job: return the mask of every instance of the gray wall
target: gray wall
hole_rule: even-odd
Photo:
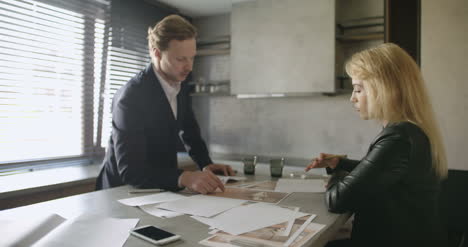
[[[217,97],[199,96],[193,97],[194,108],[205,138],[212,153],[233,154],[255,154],[269,156],[282,156],[303,159],[309,159],[321,152],[340,153],[347,154],[352,158],[361,158],[364,154],[373,138],[380,131],[380,126],[374,122],[360,120],[358,114],[352,110],[349,100],[350,94],[346,94],[333,97],[319,95],[304,97],[271,98],[257,99],[238,99],[234,97]],[[194,23],[199,29],[201,36],[209,36],[224,35],[230,20],[230,15],[195,19]],[[210,76],[205,67],[211,64],[205,60],[223,60],[215,57],[211,58],[205,57],[197,57],[194,67],[194,77],[205,76],[209,81]],[[383,7],[382,3],[368,10],[370,15],[378,15]],[[348,18],[356,18],[350,14]],[[217,23],[217,27],[213,27],[213,23]],[[214,78],[220,76],[215,73]],[[227,64],[230,60],[224,60]]]
[[[352,111],[348,100],[349,94],[335,97],[318,96],[303,98],[261,99],[245,99],[241,100],[231,97],[194,97],[194,105],[202,130],[212,152],[227,153],[239,153],[273,155],[284,155],[290,157],[309,158],[320,152],[346,153],[355,158],[362,157],[371,139],[379,132],[379,126],[373,122],[360,120],[356,113]],[[468,50],[468,1],[464,0],[422,0],[421,60],[422,72],[428,85],[435,109],[445,140],[450,168],[468,170],[468,165],[464,157],[467,150],[468,131],[465,127],[468,122],[468,85],[466,77]],[[202,20],[195,20],[195,24],[200,26],[201,33],[208,35],[213,32],[220,32],[215,28],[205,26],[213,23],[207,17]],[[228,30],[229,22],[229,14],[218,18],[215,27],[227,27],[222,30]],[[350,15],[337,11],[343,15],[343,19],[352,19],[354,15]],[[354,11],[358,17],[363,16],[361,7]]]
[[[468,163],[465,157],[467,150],[468,132],[466,126],[468,122],[468,80],[466,74],[468,67],[468,1],[464,0],[426,0],[422,1],[421,36],[421,66],[423,75],[427,83],[433,102],[434,108],[440,124],[445,140],[450,168],[468,170]]]
[[[356,112],[352,109],[348,99],[350,95],[343,95],[334,97],[319,96],[313,97],[300,97],[253,99],[238,99],[234,97],[194,97],[194,107],[204,134],[207,139],[211,152],[229,154],[253,154],[269,156],[281,156],[307,159],[315,156],[320,152],[342,153],[354,158],[360,158],[364,153],[372,139],[378,132],[380,127],[374,122],[360,120]]]

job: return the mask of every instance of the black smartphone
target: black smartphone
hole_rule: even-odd
[[[162,245],[170,243],[176,241],[180,239],[180,236],[163,230],[158,228],[154,226],[143,226],[134,229],[130,231],[131,234],[135,236],[148,241],[157,245]]]

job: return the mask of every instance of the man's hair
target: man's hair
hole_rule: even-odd
[[[153,49],[156,48],[162,51],[167,50],[171,40],[176,40],[181,41],[189,39],[196,38],[197,34],[197,30],[193,25],[183,18],[177,15],[169,15],[160,21],[153,27],[148,27],[148,47],[150,55],[153,56]]]
[[[422,129],[428,137],[430,142],[433,160],[433,167],[436,173],[440,177],[445,177],[447,173],[447,164],[445,151],[442,139],[435,117],[425,84],[418,66],[408,53],[398,46],[391,43],[386,43],[370,49],[359,52],[353,55],[346,65],[346,72],[354,79],[361,80],[367,95],[369,118],[392,123],[407,121],[414,123]]]

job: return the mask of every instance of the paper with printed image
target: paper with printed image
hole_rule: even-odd
[[[299,218],[308,214],[300,212],[294,212],[294,210],[266,203],[255,203],[247,205],[233,208],[211,218],[192,217],[208,225],[233,235],[237,235],[263,228],[269,226],[286,222],[287,223],[291,217]]]
[[[236,247],[235,243],[231,243],[231,241],[236,242],[233,240],[239,239],[248,241],[258,246],[262,246],[283,247],[290,237],[297,232],[297,231],[309,218],[309,216],[304,216],[295,220],[291,232],[290,236],[283,236],[281,234],[287,226],[286,222],[279,224],[273,225],[239,235],[232,235],[221,231],[199,242],[201,244],[206,246],[221,247],[225,246],[228,247]],[[322,224],[310,223],[305,228],[289,246],[292,247],[299,247],[303,246],[322,229],[326,226]]]

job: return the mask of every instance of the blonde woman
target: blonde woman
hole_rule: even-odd
[[[323,154],[305,169],[326,167],[328,171],[334,173],[326,191],[326,202],[330,211],[338,213],[349,212],[354,213],[353,229],[350,240],[332,242],[327,246],[444,246],[438,222],[438,202],[439,183],[447,174],[447,166],[443,143],[426,89],[418,66],[405,51],[395,44],[388,43],[354,54],[345,69],[352,79],[353,91],[350,102],[363,120],[373,119],[384,127],[371,144],[365,157],[358,161]]]

